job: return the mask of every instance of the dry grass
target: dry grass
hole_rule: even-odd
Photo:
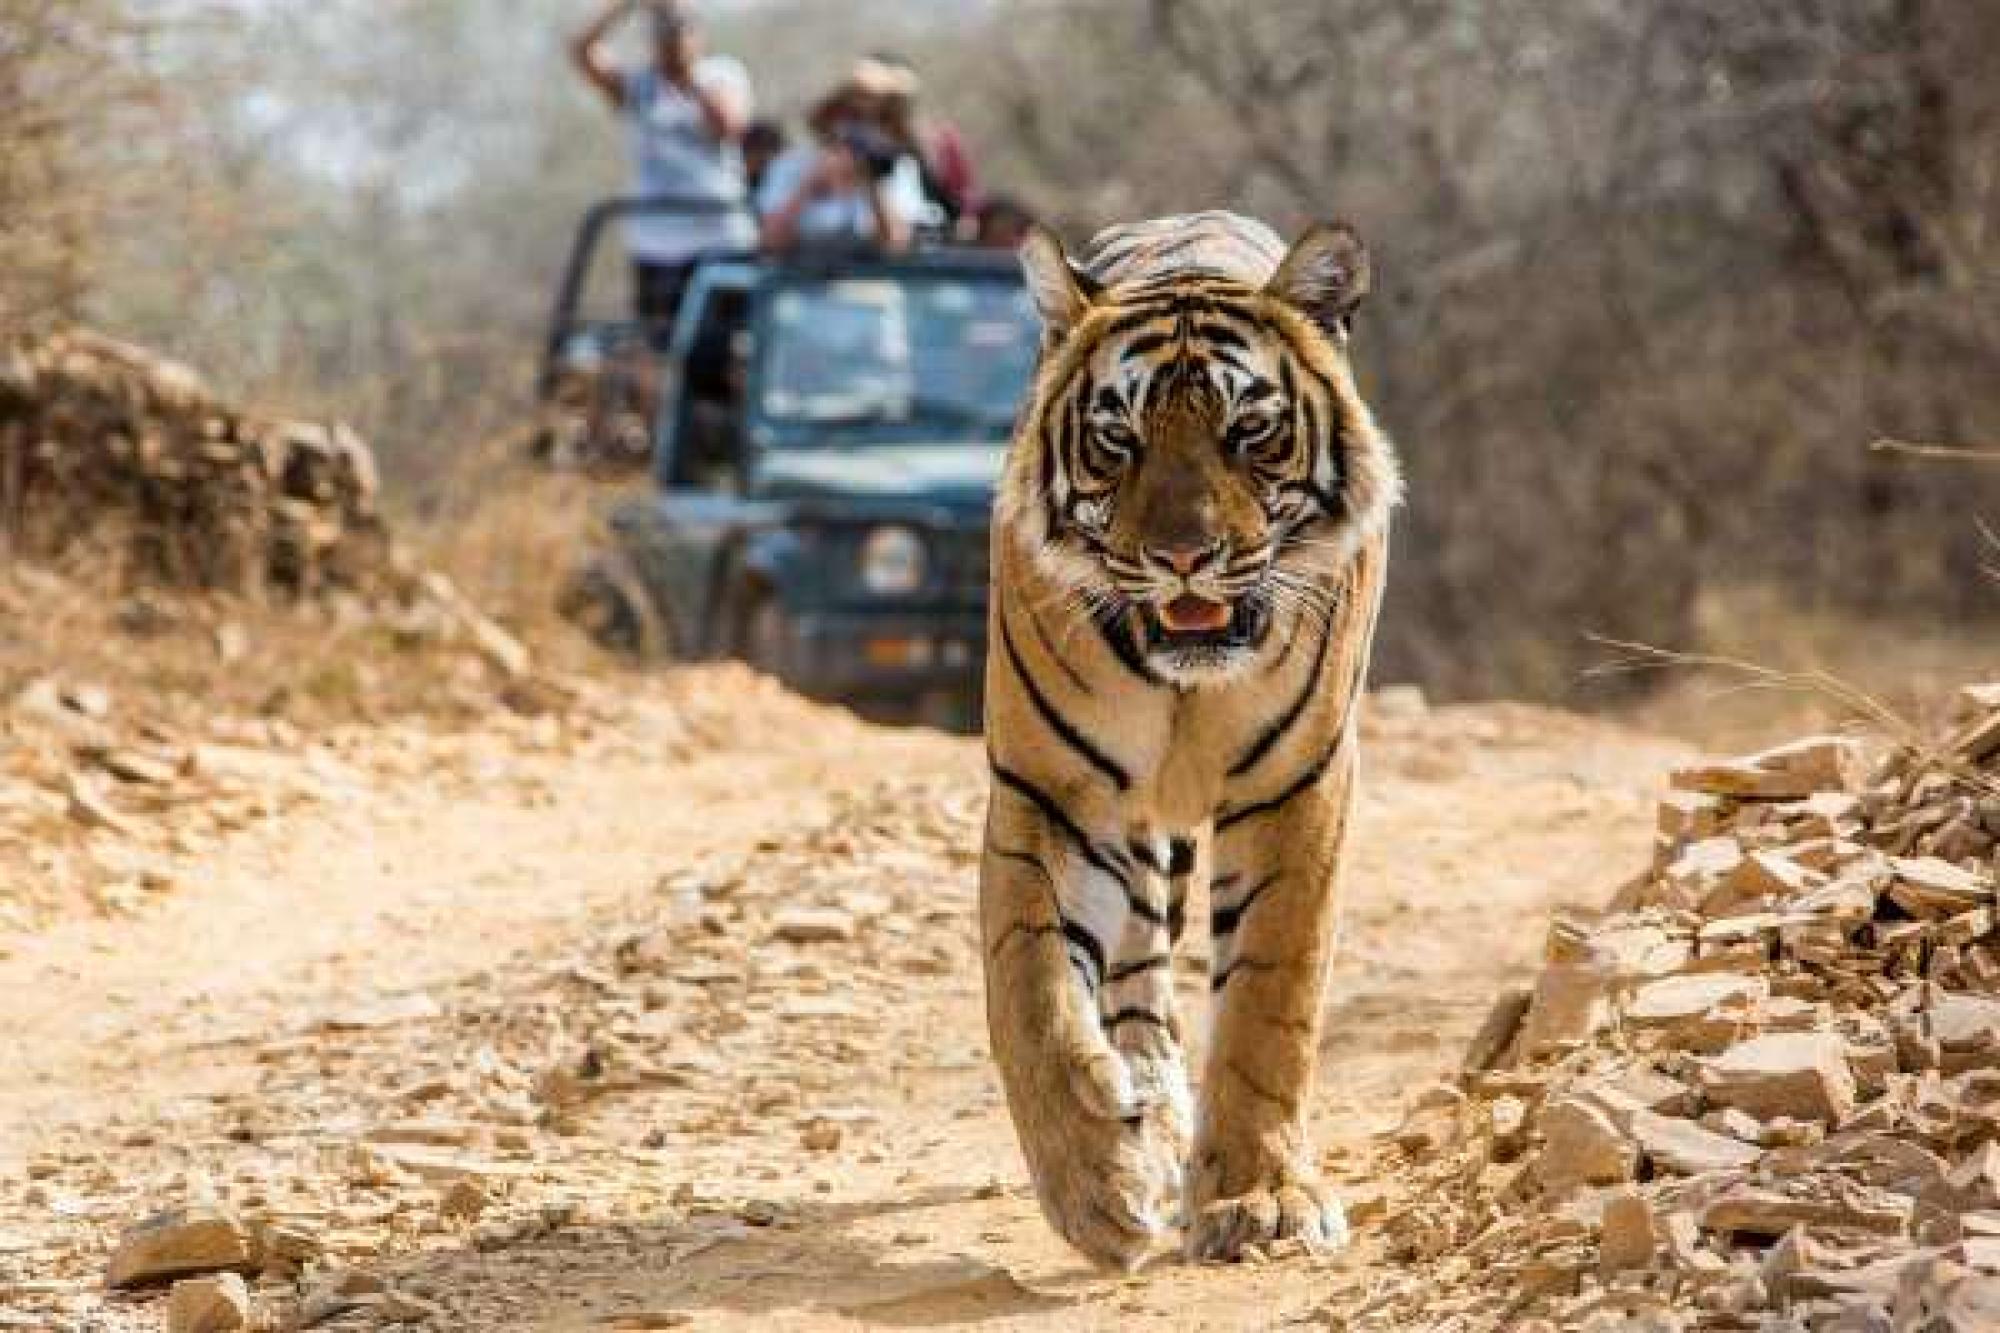
[[[620,488],[572,474],[553,473],[528,461],[517,439],[493,438],[460,453],[446,482],[432,488],[441,499],[428,514],[401,517],[397,527],[421,564],[444,572],[481,608],[530,644],[544,662],[562,669],[605,669],[612,661],[558,615],[556,605],[563,582],[602,535],[603,514],[624,495],[647,484],[640,480]]]
[[[1960,759],[1936,743],[1937,729],[1920,727],[1882,699],[1822,668],[1786,671],[1722,655],[1679,652],[1642,644],[1602,639],[1602,645],[1624,655],[1598,670],[1611,673],[1689,669],[1736,679],[1738,690],[1818,700],[1838,711],[1848,725],[1862,728],[1915,756],[1925,767],[1949,773],[1971,788],[1989,796],[2000,797],[2000,779]]]
[[[2000,463],[2000,449],[1994,449],[1909,441],[1889,438],[1878,438],[1871,443],[1870,448],[1873,452],[1955,462]]]
[[[1901,740],[1935,736],[1947,722],[1946,709],[1957,686],[2000,674],[1991,640],[1977,625],[1944,623],[1933,617],[1887,618],[1802,609],[1782,588],[1741,587],[1704,593],[1698,617],[1699,640],[1684,652],[1600,639],[1604,657],[1594,674],[1645,673],[1654,688],[1620,711],[1637,725],[1691,739],[1716,750],[1747,750],[1803,732],[1861,724]]]
[[[102,686],[120,701],[121,712],[175,727],[196,727],[213,716],[265,716],[308,727],[422,714],[443,721],[472,722],[503,703],[508,684],[423,608],[371,607],[346,597],[292,607],[217,595],[141,590],[108,594],[100,582],[18,564],[0,572],[0,621],[17,628],[0,633],[0,702],[13,697],[33,679]]]

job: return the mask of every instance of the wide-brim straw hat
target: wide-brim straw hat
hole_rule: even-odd
[[[922,90],[921,78],[913,71],[872,58],[863,58],[854,65],[846,82],[849,87],[874,96],[915,99]]]

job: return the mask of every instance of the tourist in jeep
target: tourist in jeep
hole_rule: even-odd
[[[886,132],[883,116],[885,90],[861,78],[851,78],[815,106],[807,121],[814,141],[780,155],[768,169],[757,200],[764,249],[783,253],[802,247],[874,247],[893,254],[907,249],[928,212],[919,174],[903,147]]]
[[[752,97],[749,75],[741,63],[724,55],[704,56],[695,18],[675,0],[615,0],[573,39],[572,56],[577,69],[616,109],[625,127],[634,195],[705,201],[730,208],[728,212],[638,214],[626,223],[626,243],[633,266],[637,313],[641,319],[663,326],[671,322],[696,262],[707,252],[749,248],[757,238],[744,208],[745,190],[739,147],[750,116]],[[630,70],[618,69],[605,52],[606,39],[621,22],[643,12],[650,22],[652,54],[649,64]]]

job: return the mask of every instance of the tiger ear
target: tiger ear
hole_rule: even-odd
[[[1030,229],[1018,252],[1029,291],[1051,340],[1059,340],[1070,332],[1089,310],[1093,292],[1088,282],[1070,262],[1058,238],[1044,226],[1035,223]]]
[[[1304,312],[1331,336],[1345,339],[1350,318],[1370,288],[1371,270],[1367,249],[1356,232],[1344,222],[1314,224],[1294,244],[1264,291]]]

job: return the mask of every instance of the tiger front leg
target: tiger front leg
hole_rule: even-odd
[[[1178,1161],[1185,1162],[1192,1136],[1193,1102],[1173,982],[1174,955],[1182,932],[1184,907],[1193,857],[1193,842],[1161,838],[1134,841],[1133,855],[1143,868],[1127,896],[1122,933],[1107,963],[1106,980],[1099,994],[1099,1013],[1116,1050],[1123,1056],[1150,1123]]]
[[[1210,892],[1215,1016],[1189,1181],[1188,1255],[1200,1260],[1235,1260],[1249,1246],[1296,1239],[1317,1250],[1344,1246],[1348,1231],[1339,1201],[1319,1179],[1305,1125],[1306,1103],[1313,1089],[1321,1014],[1336,930],[1338,863],[1351,797],[1354,766],[1352,736],[1321,778],[1278,806],[1217,823],[1217,871]]]
[[[1132,1066],[1111,1039],[1101,1007],[1129,908],[1118,876],[1131,868],[1118,855],[1083,840],[1073,825],[1059,824],[1040,808],[1031,787],[996,780],[982,861],[981,914],[990,1038],[1015,1127],[1043,1211],[1060,1235],[1097,1263],[1129,1271],[1144,1259],[1163,1228],[1182,1173],[1182,1147],[1157,1111],[1157,1089],[1134,1077]]]

